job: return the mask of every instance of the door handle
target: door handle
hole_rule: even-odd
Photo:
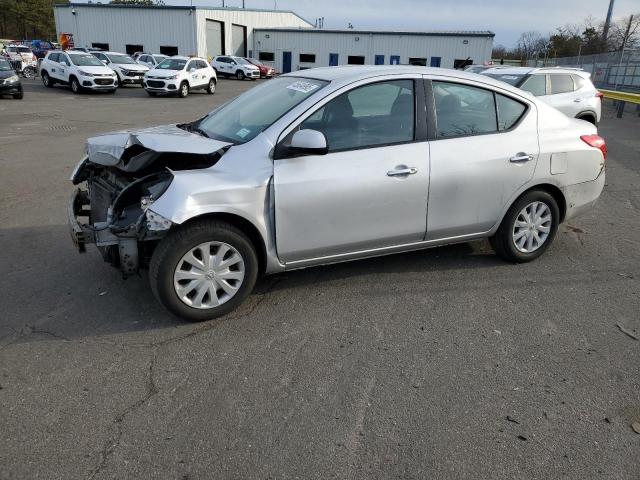
[[[574,100],[575,103],[579,103],[583,100],[581,98],[577,98],[575,99]]]
[[[393,177],[394,176],[403,176],[416,174],[418,171],[418,169],[414,167],[406,167],[408,168],[403,168],[399,169],[391,170],[387,172],[387,176]]]
[[[519,152],[514,156],[509,159],[510,162],[515,163],[522,163],[530,161],[533,159],[533,155],[527,154],[523,152]]]

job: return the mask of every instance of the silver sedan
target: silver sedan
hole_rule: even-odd
[[[254,88],[195,122],[108,134],[88,139],[87,154],[71,176],[77,188],[68,207],[72,238],[81,252],[87,243],[95,243],[105,259],[128,276],[148,267],[152,290],[163,305],[176,315],[198,322],[225,314],[239,306],[252,290],[258,275],[484,238],[489,238],[497,254],[511,262],[528,262],[538,257],[550,246],[560,223],[588,209],[596,202],[604,186],[605,143],[592,124],[569,118],[527,93],[485,76],[439,68],[366,66],[321,68],[288,74]]]

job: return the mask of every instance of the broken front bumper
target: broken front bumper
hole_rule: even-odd
[[[92,230],[87,228],[78,221],[79,216],[83,217],[88,216],[88,211],[83,208],[89,205],[89,199],[86,191],[82,191],[77,188],[73,193],[70,200],[67,212],[70,231],[72,241],[80,253],[86,253],[86,243],[95,243]]]

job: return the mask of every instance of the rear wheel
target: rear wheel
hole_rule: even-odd
[[[214,79],[210,79],[207,89],[207,92],[210,94],[214,94],[216,89],[216,83]]]
[[[22,73],[25,78],[32,78],[36,76],[36,69],[33,67],[29,66],[25,68],[24,69]]]
[[[43,84],[45,87],[49,88],[53,87],[55,82],[54,81],[49,75],[46,71],[42,71],[41,75]]]
[[[76,94],[80,93],[81,89],[81,87],[79,81],[74,77],[73,76],[70,80],[70,87],[73,93]]]
[[[198,221],[181,229],[174,231],[159,244],[151,259],[149,274],[152,290],[160,302],[171,312],[190,321],[202,321],[225,315],[239,306],[250,293],[256,282],[258,270],[258,260],[253,246],[245,234],[232,225],[217,221]]]
[[[557,231],[560,215],[556,200],[549,193],[542,191],[530,191],[518,199],[507,212],[497,232],[490,240],[491,244],[498,255],[509,261],[521,263],[531,261],[543,254],[552,242]]]
[[[178,91],[178,95],[180,98],[184,98],[188,96],[189,92],[189,86],[187,82],[186,81],[181,84],[179,89]]]
[[[238,70],[236,73],[236,78],[239,80],[244,80],[245,76],[244,72],[242,70]]]

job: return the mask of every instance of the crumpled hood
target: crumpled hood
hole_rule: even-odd
[[[173,156],[185,158],[185,154],[192,157],[200,157],[221,156],[226,148],[233,144],[212,139],[180,129],[175,125],[167,125],[138,130],[115,132],[92,137],[87,140],[87,153],[89,161],[93,163],[108,166],[115,166],[126,171],[134,171],[146,167],[162,154],[176,154]]]

